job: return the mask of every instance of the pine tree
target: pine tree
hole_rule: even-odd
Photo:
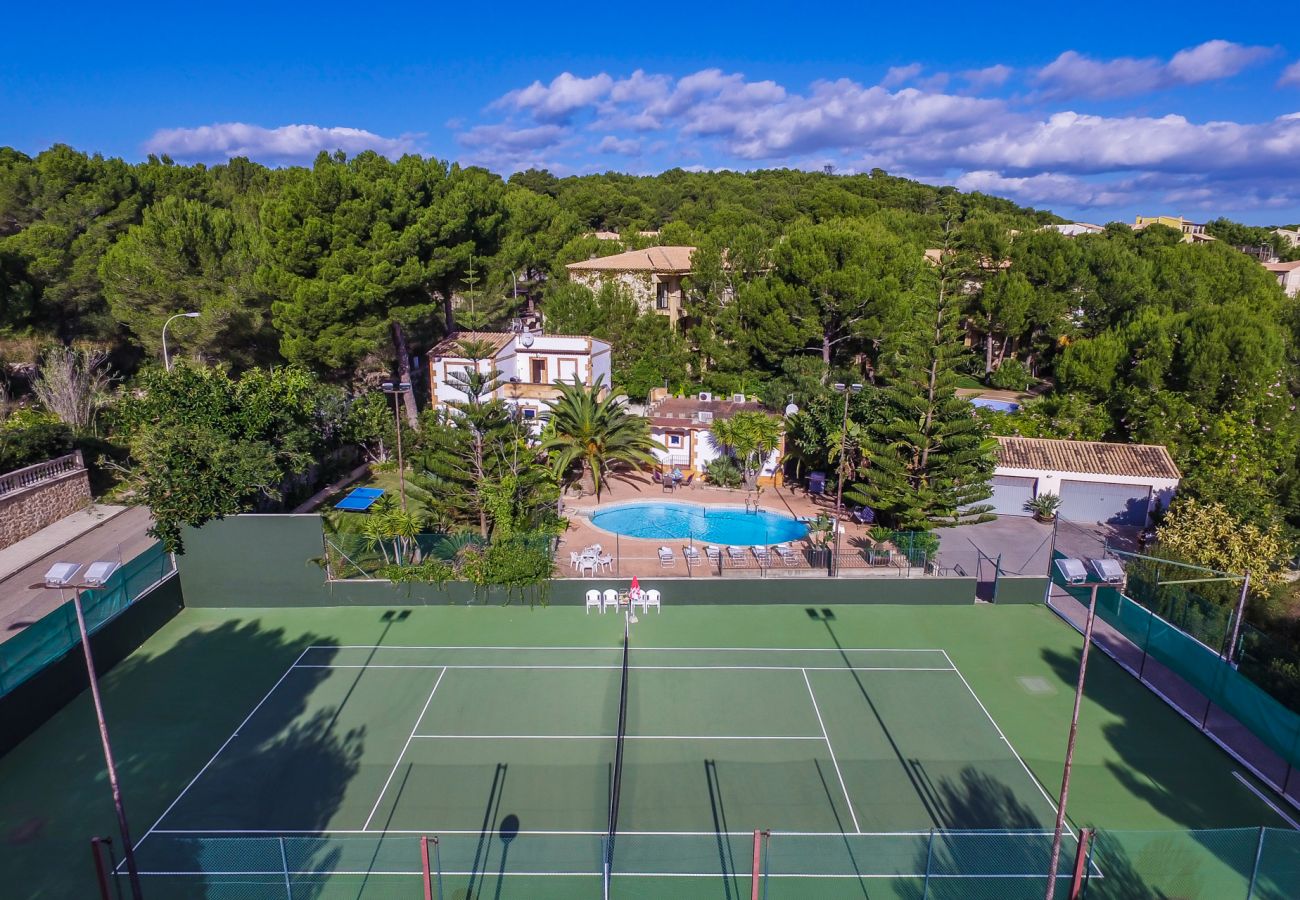
[[[963,344],[960,323],[962,299],[956,287],[963,283],[964,258],[944,253],[935,269],[933,284],[912,298],[912,314],[887,356],[887,380],[881,394],[887,413],[870,426],[865,446],[867,461],[866,482],[856,484],[846,493],[850,499],[872,506],[886,521],[901,529],[926,530],[932,527],[990,520],[990,506],[978,503],[989,497],[996,444],[987,434],[987,427],[974,416],[968,402],[956,395],[959,361],[968,352]]]

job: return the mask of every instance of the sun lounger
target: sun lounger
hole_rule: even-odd
[[[727,546],[727,555],[733,565],[738,567],[746,565],[747,560],[744,548],[735,546]]]
[[[662,568],[671,568],[675,566],[675,558],[674,553],[671,548],[665,546],[658,549],[658,557]]]
[[[700,559],[699,552],[697,548],[688,545],[683,547],[683,555],[686,561],[688,568],[700,564]]]
[[[797,555],[791,545],[782,543],[784,544],[773,545],[772,549],[780,558],[786,567],[791,567],[797,565]]]
[[[766,546],[754,546],[751,549],[754,556],[762,567],[768,567],[771,563],[771,558]]]

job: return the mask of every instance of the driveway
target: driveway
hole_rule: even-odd
[[[991,561],[1000,559],[1000,567],[1003,574],[1014,576],[1047,576],[1053,528],[1050,524],[1039,523],[1029,516],[1000,516],[991,522],[937,529],[936,533],[940,539],[940,561],[945,566],[960,565],[970,576],[976,573],[981,556]]]
[[[40,583],[45,573],[54,562],[71,561],[87,564],[96,560],[117,558],[124,562],[130,560],[154,543],[155,539],[145,533],[151,525],[150,511],[144,507],[135,507],[121,513],[0,581],[0,642],[7,640],[60,605],[59,592],[40,588],[32,589],[31,585]]]

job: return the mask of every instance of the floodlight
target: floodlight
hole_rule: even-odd
[[[110,576],[119,568],[119,562],[112,560],[103,560],[92,563],[87,569],[83,577],[84,584],[93,587],[105,585]]]
[[[81,568],[81,564],[66,562],[55,563],[45,574],[44,583],[46,587],[56,588],[66,586],[73,582],[74,578]]]
[[[1095,558],[1087,560],[1088,566],[1096,576],[1098,580],[1108,584],[1119,584],[1123,583],[1125,575],[1123,567],[1117,560],[1106,558]]]
[[[1077,585],[1087,583],[1087,571],[1083,562],[1078,559],[1064,558],[1056,561],[1055,565],[1067,584]]]

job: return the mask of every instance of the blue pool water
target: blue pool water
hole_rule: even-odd
[[[1016,412],[1019,408],[1019,404],[1013,402],[981,397],[976,397],[971,399],[972,405],[985,408],[996,411],[1011,413]]]
[[[768,545],[802,539],[807,533],[807,526],[790,516],[760,510],[756,513],[747,513],[744,509],[675,502],[643,502],[617,505],[599,510],[592,515],[591,520],[595,527],[629,537],[659,540],[686,540],[724,545]]]

